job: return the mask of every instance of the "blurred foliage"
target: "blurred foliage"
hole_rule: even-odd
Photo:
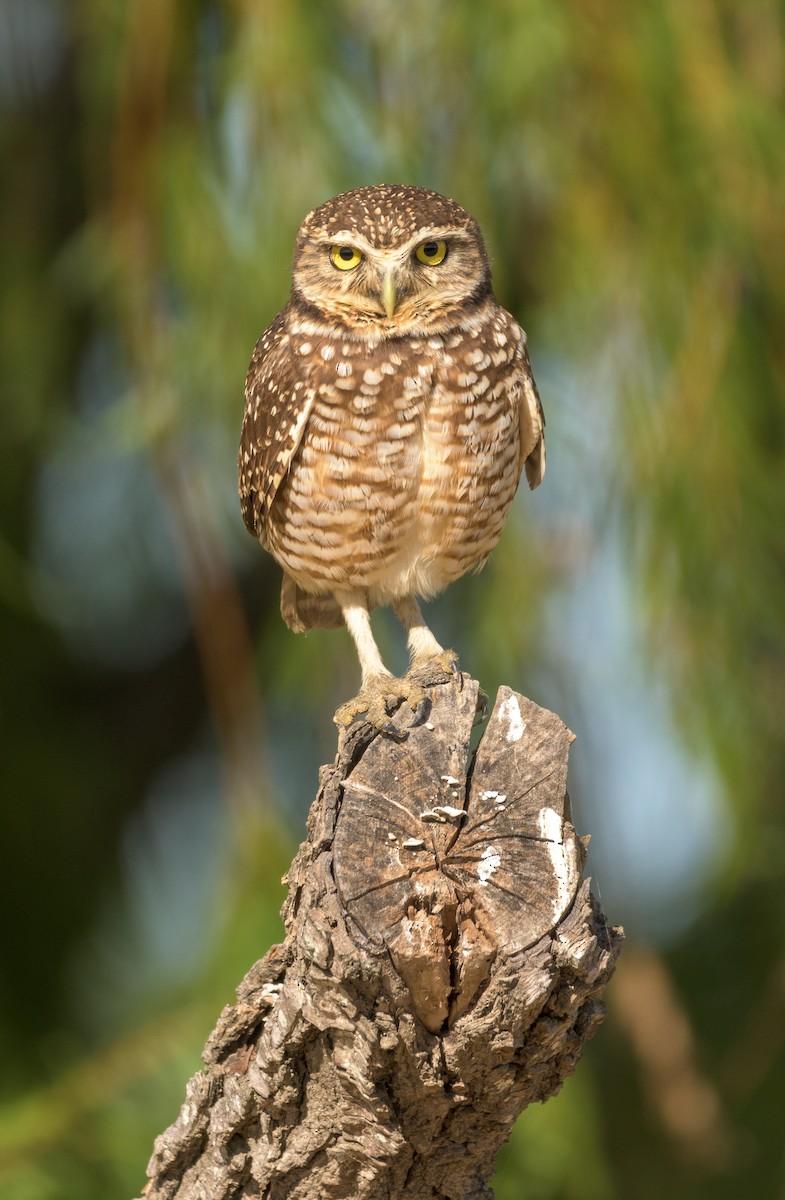
[[[407,181],[446,191],[478,216],[487,236],[499,298],[525,322],[549,421],[550,474],[536,496],[522,496],[489,568],[429,606],[433,627],[491,692],[503,680],[558,710],[581,735],[573,757],[579,822],[594,832],[606,910],[633,933],[609,997],[610,1021],[558,1098],[518,1123],[498,1169],[499,1199],[784,1196],[785,963],[781,889],[785,856],[785,450],[784,9],[781,0],[491,0],[174,3],[170,0],[7,0],[0,12],[2,467],[0,474],[0,585],[4,967],[0,984],[0,1191],[10,1200],[127,1197],[139,1191],[153,1136],[174,1117],[202,1041],[245,970],[279,935],[280,877],[301,834],[319,763],[333,754],[332,708],[356,689],[356,666],[345,632],[291,637],[277,616],[279,572],[243,532],[233,482],[244,373],[255,338],[285,300],[294,233],[303,214],[332,194],[361,183]],[[380,613],[384,651],[402,662],[402,640]]]

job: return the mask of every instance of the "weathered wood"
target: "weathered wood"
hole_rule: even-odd
[[[427,689],[431,708],[420,724],[408,728],[412,713],[401,708],[393,720],[401,741],[361,725],[341,734],[336,762],[323,769],[305,840],[289,871],[285,939],[252,968],[206,1044],[204,1071],[190,1079],[179,1119],[156,1141],[145,1196],[159,1200],[219,1200],[251,1195],[276,1200],[479,1200],[493,1195],[487,1185],[499,1149],[521,1109],[556,1092],[605,1014],[600,999],[620,946],[621,931],[608,928],[581,875],[585,854],[571,824],[565,781],[571,735],[559,718],[503,687],[476,753],[469,752],[479,687],[465,676]]]

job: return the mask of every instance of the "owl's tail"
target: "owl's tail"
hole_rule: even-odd
[[[295,632],[304,632],[312,628],[323,628],[327,629],[338,628],[344,624],[341,608],[332,595],[315,595],[304,592],[288,574],[284,571],[281,594],[281,613],[287,625]]]

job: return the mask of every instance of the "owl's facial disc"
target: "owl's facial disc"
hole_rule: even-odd
[[[293,275],[294,292],[324,314],[355,333],[372,339],[406,333],[429,333],[451,328],[466,318],[466,303],[490,291],[490,276],[480,233],[475,228],[434,224],[421,226],[393,245],[378,245],[357,227],[345,226],[300,237]]]

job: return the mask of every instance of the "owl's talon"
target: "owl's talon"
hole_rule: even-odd
[[[476,726],[482,724],[487,719],[489,710],[489,700],[487,695],[482,688],[479,688],[474,719],[473,724]]]
[[[406,694],[402,697],[415,714],[415,720],[419,719],[421,711],[428,703],[428,697],[423,687],[419,684],[414,682],[409,675],[399,682],[405,688]]]
[[[390,718],[404,702],[415,711],[415,724],[422,708],[429,700],[423,688],[408,676],[401,679],[388,675],[375,675],[368,680],[356,697],[340,706],[334,714],[334,723],[347,729],[357,719],[364,718],[380,732],[400,740],[406,738],[406,731],[394,724]]]
[[[458,655],[454,650],[446,649],[438,653],[419,656],[412,663],[411,671],[418,677],[423,677],[427,685],[455,680],[462,681]],[[438,674],[447,676],[447,680],[438,678]]]
[[[457,652],[448,648],[431,660],[437,664],[447,673],[455,677],[461,675],[459,659]]]

